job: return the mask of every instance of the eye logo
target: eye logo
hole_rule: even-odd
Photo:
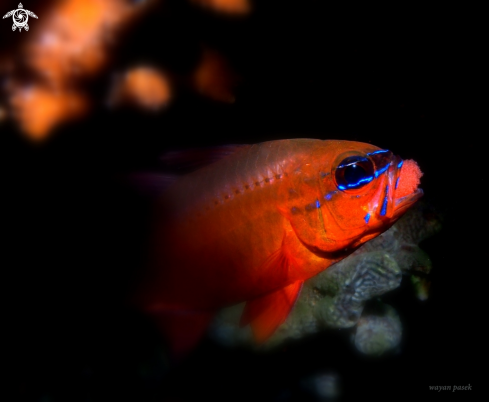
[[[22,4],[20,2],[17,9],[9,12],[3,16],[3,19],[8,18],[6,17],[12,16],[13,20],[12,30],[15,31],[18,27],[20,32],[23,28],[27,31],[30,29],[27,23],[29,16],[33,17],[37,19],[39,18],[32,12],[24,9]]]

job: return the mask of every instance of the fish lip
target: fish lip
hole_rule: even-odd
[[[398,216],[402,214],[417,201],[422,197],[424,193],[422,189],[418,188],[415,192],[412,193],[400,198],[396,198],[394,201],[394,216]]]

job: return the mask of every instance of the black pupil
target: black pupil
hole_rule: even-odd
[[[350,184],[357,183],[358,181],[367,177],[367,173],[363,167],[357,164],[351,164],[344,169],[344,178],[346,182]]]

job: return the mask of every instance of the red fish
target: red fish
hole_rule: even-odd
[[[303,282],[347,256],[362,244],[388,229],[423,193],[417,188],[422,174],[414,161],[403,161],[389,151],[364,143],[332,140],[292,139],[241,146],[222,159],[183,177],[166,190],[157,201],[151,263],[136,299],[140,307],[157,318],[160,327],[177,353],[187,350],[200,338],[213,314],[222,307],[247,301],[241,320],[242,325],[250,324],[257,342],[265,341],[288,316],[300,292]]]

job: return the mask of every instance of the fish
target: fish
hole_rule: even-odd
[[[157,197],[152,218],[153,230],[149,247],[148,267],[141,276],[133,301],[138,308],[153,318],[175,355],[185,354],[197,344],[216,312],[225,307],[246,301],[240,326],[250,325],[256,342],[264,343],[285,320],[293,308],[305,281],[345,258],[364,243],[385,231],[422,196],[423,190],[418,188],[422,172],[414,160],[403,160],[389,151],[367,143],[339,140],[324,140],[299,138],[228,147],[222,158],[183,176],[170,185]]]

